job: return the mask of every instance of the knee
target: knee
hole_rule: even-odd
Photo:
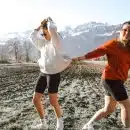
[[[120,102],[119,104],[121,108],[121,110],[129,110],[130,112],[130,101],[126,101],[128,102]]]
[[[130,106],[122,105],[120,105],[121,110],[126,111],[130,111]]]
[[[36,104],[37,100],[37,98],[33,97],[32,99],[32,103],[35,104]]]
[[[59,104],[57,100],[55,99],[50,99],[50,103],[53,107],[57,107]]]
[[[41,101],[41,97],[35,96],[32,98],[32,103],[35,104],[36,104],[36,103]]]
[[[115,108],[111,108],[107,107],[109,108],[103,108],[104,113],[110,114],[114,112],[115,110]]]

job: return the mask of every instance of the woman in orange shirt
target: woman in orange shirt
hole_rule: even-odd
[[[94,129],[93,126],[94,122],[99,120],[111,113],[115,110],[117,102],[120,106],[121,110],[121,118],[122,122],[125,127],[130,129],[130,101],[128,98],[128,96],[125,88],[124,83],[128,77],[128,73],[130,66],[130,21],[126,21],[128,22],[124,22],[121,29],[119,38],[111,40],[105,43],[93,51],[88,53],[85,55],[81,57],[74,58],[73,60],[75,61],[80,60],[84,60],[98,57],[102,56],[106,54],[108,62],[108,64],[103,71],[102,76],[102,82],[105,89],[105,104],[103,108],[96,112],[96,114],[92,117],[88,123],[86,123],[82,129],[85,130],[89,130],[89,129],[93,130]]]

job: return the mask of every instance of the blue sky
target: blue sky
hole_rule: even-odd
[[[102,22],[106,22],[110,24],[118,24],[130,19],[130,14],[128,14],[129,12],[130,1],[128,0],[0,0],[0,15],[1,19],[0,24],[0,34],[5,33],[19,31],[24,31],[30,29],[32,29],[38,26],[41,20],[48,16],[51,16],[54,20],[59,28],[59,30],[63,29],[65,26],[69,25],[73,27],[77,25],[92,21]]]

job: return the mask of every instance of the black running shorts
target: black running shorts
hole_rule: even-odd
[[[102,80],[102,83],[105,90],[105,95],[110,96],[111,96],[117,101],[121,101],[127,99],[128,99],[128,95],[125,88],[124,83],[123,81],[119,80],[112,80],[104,79],[106,80]]]
[[[60,81],[60,73],[54,74],[48,74],[40,73],[36,84],[35,91],[36,92],[43,94],[46,88],[48,88],[48,93],[57,93],[58,92],[58,88]]]

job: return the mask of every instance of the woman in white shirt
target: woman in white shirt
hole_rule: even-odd
[[[57,119],[57,121],[56,130],[63,130],[64,124],[63,126],[62,114],[59,103],[58,102],[58,89],[60,81],[60,73],[68,67],[71,61],[71,60],[64,55],[65,54],[62,49],[62,40],[58,33],[57,32],[57,28],[55,24],[50,17],[46,19],[45,19],[42,21],[40,26],[36,29],[34,31],[31,35],[31,38],[32,42],[41,53],[41,57],[38,61],[40,69],[41,72],[37,81],[35,90],[33,98],[33,102],[40,117],[41,122],[42,123],[34,127],[38,128],[42,128],[47,129],[48,127],[44,118],[45,114],[43,103],[42,104],[41,100],[44,94],[45,89],[48,88],[48,92],[50,100],[50,104],[53,106]],[[42,29],[42,38],[39,34],[39,33]]]

